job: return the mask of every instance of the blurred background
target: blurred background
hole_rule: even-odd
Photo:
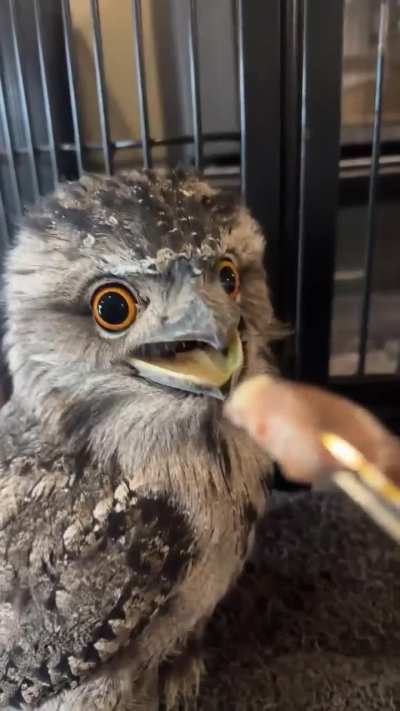
[[[63,180],[76,178],[85,171],[115,172],[122,168],[188,166],[204,172],[214,184],[240,192],[268,234],[267,266],[277,313],[294,327],[294,335],[278,352],[286,374],[327,385],[374,408],[393,426],[400,424],[400,255],[398,231],[400,203],[400,0],[269,0],[117,0],[0,0],[0,230],[2,258],[12,240],[24,210]]]

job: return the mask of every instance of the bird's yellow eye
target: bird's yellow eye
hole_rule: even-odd
[[[137,304],[131,292],[127,288],[122,285],[116,284],[109,284],[101,287],[95,292],[91,303],[93,315],[98,325],[105,330],[112,332],[120,332],[130,327],[136,319],[137,311]]]
[[[229,258],[223,258],[218,265],[218,271],[221,284],[226,293],[232,298],[234,299],[238,297],[240,290],[240,278],[239,271],[235,264]]]

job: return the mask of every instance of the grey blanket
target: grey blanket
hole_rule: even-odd
[[[282,711],[400,711],[400,549],[341,494],[280,495],[260,531],[259,568],[250,564],[238,587],[222,605],[208,631],[207,644],[207,676],[203,684],[199,708],[203,711],[223,710]]]

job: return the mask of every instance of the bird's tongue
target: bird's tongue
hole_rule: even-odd
[[[152,359],[151,364],[157,367],[163,368],[181,375],[194,376],[196,379],[214,386],[218,387],[224,384],[231,374],[231,370],[229,362],[229,357],[210,348],[206,350],[198,349],[194,349],[187,353],[179,353],[173,358],[160,358]]]
[[[229,347],[228,351],[225,355],[211,347],[207,348],[196,348],[190,351],[177,353],[174,357],[157,357],[141,362],[141,366],[145,366],[146,370],[156,372],[168,372],[178,379],[188,380],[194,383],[219,388],[223,386],[242,365],[243,359],[242,347],[239,335],[236,334]]]

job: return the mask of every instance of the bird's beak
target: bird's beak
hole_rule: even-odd
[[[151,344],[132,356],[130,361],[139,376],[158,384],[188,392],[224,399],[232,381],[238,377],[243,365],[243,350],[238,328],[237,317],[233,320],[226,317],[218,320],[204,303],[200,305],[198,301],[190,310],[190,323],[188,323],[188,311],[183,319],[168,324],[158,336],[162,338],[162,343]]]

